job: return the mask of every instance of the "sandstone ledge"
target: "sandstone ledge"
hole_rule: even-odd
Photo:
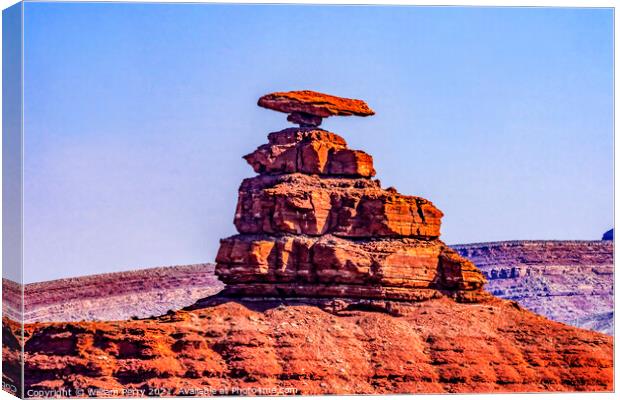
[[[295,235],[267,236],[261,235],[238,235],[222,240],[216,260],[216,274],[227,286],[227,292],[238,296],[244,293],[252,297],[262,293],[276,296],[345,297],[420,301],[426,298],[433,298],[442,291],[454,291],[456,297],[473,301],[484,298],[482,287],[486,281],[474,265],[446,246],[440,240],[398,239],[349,240],[330,235],[315,237]],[[464,296],[460,291],[473,293]]]
[[[439,238],[442,213],[429,201],[420,197],[403,195],[391,189],[382,189],[378,181],[340,178],[325,178],[300,174],[261,176],[245,179],[239,188],[239,197],[234,221],[238,231],[245,234],[266,233],[286,233],[312,235],[332,234],[337,236],[356,238],[387,237]]]

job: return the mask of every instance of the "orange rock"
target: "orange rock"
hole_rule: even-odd
[[[372,157],[362,151],[350,150],[346,148],[346,142],[339,136],[330,132],[318,129],[291,128],[269,134],[269,143],[261,146],[252,153],[244,157],[256,172],[273,174],[296,173],[356,177],[370,177],[375,175]]]
[[[467,301],[484,300],[489,296],[481,290],[485,281],[482,274],[470,263],[438,240],[392,239],[353,241],[328,235],[315,238],[295,235],[274,236],[256,235],[238,235],[222,240],[216,260],[217,264],[215,273],[227,285],[226,294],[238,296],[277,295],[315,297],[336,297],[405,300],[417,300],[421,298],[438,297],[441,293],[471,291]],[[429,289],[425,295],[418,289]]]
[[[352,115],[363,116],[367,116],[374,115],[374,111],[362,100],[344,98],[308,90],[300,90],[302,91],[279,92],[272,93],[261,97],[258,101],[259,106],[277,111],[288,113],[301,113],[323,118],[331,116],[348,116]]]
[[[484,277],[471,263],[454,253],[444,253],[445,245],[439,240],[442,212],[426,199],[399,194],[394,188],[382,189],[378,181],[370,179],[375,173],[371,156],[363,152],[348,149],[345,140],[336,134],[312,127],[284,129],[268,135],[269,142],[244,157],[259,175],[242,181],[234,221],[240,235],[222,240],[217,257],[216,273],[226,285],[225,294],[237,296],[270,296],[420,301],[447,295],[462,301],[483,301],[488,295],[482,289]],[[294,114],[288,119],[308,125],[314,124],[312,118],[355,113],[367,106],[358,100],[341,99],[312,92],[292,92],[267,95],[259,100],[259,105]]]
[[[374,176],[376,173],[374,169],[372,156],[362,151],[351,150],[347,149],[335,150],[330,156],[327,166],[327,171],[330,175],[334,175],[370,177]]]
[[[423,302],[369,302],[334,304],[331,299],[318,299],[313,303],[305,301],[261,301],[214,299],[192,310],[175,312],[165,316],[135,321],[26,324],[24,367],[26,390],[67,388],[89,390],[133,390],[163,388],[166,395],[178,396],[205,389],[255,391],[264,388],[280,388],[276,394],[303,394],[492,393],[520,392],[613,391],[613,338],[599,333],[583,330],[547,320],[524,309],[516,308],[512,302],[494,299],[478,304],[461,304],[445,298],[431,299]],[[8,381],[20,379],[21,368],[14,350],[4,347],[3,372]],[[51,346],[52,335],[66,331],[73,341],[62,347]],[[5,332],[17,331],[20,325],[4,319]],[[118,352],[121,343],[129,343],[126,350]]]
[[[299,174],[289,174],[274,176],[261,176],[244,180],[239,190],[239,198],[234,222],[239,232],[251,234],[262,233],[288,233],[314,235],[331,234],[343,237],[365,238],[378,237],[405,237],[434,238],[439,237],[442,213],[430,202],[419,197],[402,195],[396,192],[381,189],[377,181],[339,178],[324,178]]]
[[[14,383],[21,379],[20,347],[23,343],[25,389],[52,390],[62,388],[102,391],[97,396],[128,397],[113,390],[134,390],[142,396],[319,394],[448,393],[567,391],[613,391],[613,338],[550,321],[521,308],[517,303],[497,299],[484,291],[485,278],[475,266],[439,240],[441,212],[425,199],[399,194],[394,188],[382,189],[373,176],[372,159],[364,153],[347,149],[342,137],[317,129],[292,129],[270,134],[269,143],[245,158],[262,175],[243,181],[234,222],[241,234],[221,240],[215,272],[226,285],[222,292],[185,309],[159,317],[133,321],[25,324],[22,337],[19,324],[3,318],[3,372],[5,382]],[[332,115],[373,114],[363,102],[308,92],[268,94],[259,101],[260,105],[293,114],[291,119],[302,124],[316,124],[318,118]]]

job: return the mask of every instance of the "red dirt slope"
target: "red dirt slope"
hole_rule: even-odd
[[[26,325],[25,360],[26,390],[113,390],[106,394],[131,395],[122,389],[165,390],[156,394],[182,395],[194,390],[232,391],[236,388],[263,390],[294,391],[301,394],[486,392],[579,391],[613,391],[612,337],[550,321],[519,307],[516,303],[497,299],[475,304],[464,304],[445,298],[401,305],[398,316],[372,310],[345,310],[335,313],[301,302],[235,301],[213,298],[198,309],[182,311],[153,319],[119,322],[39,323]]]

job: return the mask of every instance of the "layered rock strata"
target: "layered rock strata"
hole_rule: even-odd
[[[164,314],[170,310],[175,310],[191,305],[200,299],[214,294],[220,291],[224,285],[213,275],[214,264],[198,264],[192,265],[161,267],[86,276],[34,283],[24,285],[22,299],[22,288],[16,283],[3,279],[3,315],[17,321],[22,320],[26,323],[37,322],[98,320],[118,320],[134,318],[143,318]],[[21,309],[23,299],[23,315]]]
[[[613,241],[517,241],[482,243],[450,246],[463,256],[473,261],[488,279],[486,290],[496,296],[516,301],[530,310],[554,320],[589,329],[596,329],[608,334],[613,334],[614,297],[613,282],[614,267],[613,256]]]
[[[482,289],[485,279],[478,269],[439,240],[442,212],[426,199],[400,194],[394,188],[382,189],[379,181],[371,178],[375,175],[372,157],[362,151],[349,149],[345,140],[338,135],[315,127],[288,128],[269,134],[267,143],[244,157],[259,175],[245,180],[241,183],[234,223],[239,234],[222,240],[216,260],[216,273],[226,285],[225,294],[236,296],[270,296],[328,298],[335,297],[364,299],[423,300],[448,295],[462,301],[476,301],[487,297]],[[315,110],[318,105],[296,102],[294,107],[279,107],[281,111]],[[270,105],[281,105],[277,96]]]

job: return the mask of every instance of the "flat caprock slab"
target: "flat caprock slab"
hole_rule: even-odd
[[[309,90],[303,90],[299,91],[279,92],[272,93],[262,96],[258,101],[258,105],[262,107],[290,114],[288,120],[302,126],[317,126],[321,124],[322,118],[333,116],[367,116],[374,115],[374,111],[362,100],[339,97]]]

